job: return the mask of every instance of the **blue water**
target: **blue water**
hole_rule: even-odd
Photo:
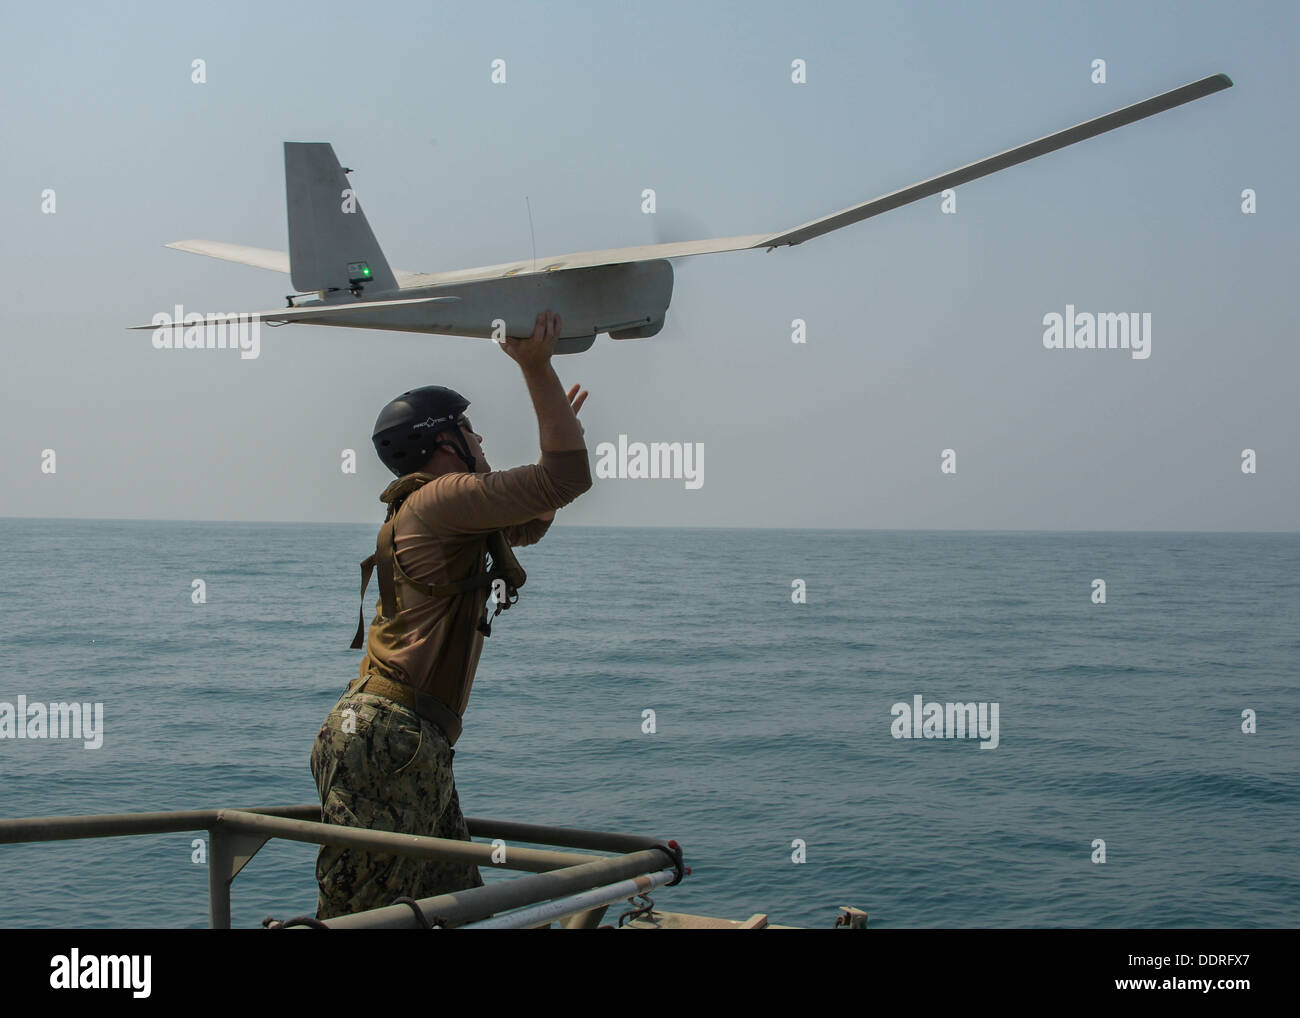
[[[825,927],[844,903],[868,910],[872,926],[1295,926],[1300,915],[1300,535],[951,533],[559,528],[519,555],[530,575],[519,605],[499,618],[486,644],[455,763],[466,815],[651,834],[680,840],[694,874],[655,896],[659,907],[741,918],[762,910],[778,923]],[[347,648],[358,616],[358,561],[373,548],[374,527],[0,519],[0,641],[6,665],[0,700],[103,702],[104,746],[57,740],[0,740],[0,817],[310,803],[317,797],[307,761],[317,728],[360,660]],[[205,926],[206,868],[191,861],[191,834],[0,847],[0,927]],[[273,841],[235,881],[234,925],[314,911],[314,846]],[[919,694],[927,700],[999,702],[1000,746],[984,751],[975,740],[893,739],[891,706]],[[792,579],[807,581],[808,604],[791,603]],[[1107,604],[1091,603],[1093,578],[1106,579]],[[191,603],[192,579],[206,581],[207,604]],[[1257,711],[1258,733],[1240,731],[1244,709]],[[644,709],[656,711],[657,733],[641,733]],[[806,842],[806,863],[791,862],[794,839]],[[1106,841],[1107,862],[1091,862],[1096,838]]]

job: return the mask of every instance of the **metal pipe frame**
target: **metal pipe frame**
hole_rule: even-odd
[[[666,852],[653,837],[471,818],[466,821],[472,836],[616,853],[613,857],[509,846],[501,862],[494,861],[497,849],[488,844],[347,827],[320,822],[320,806],[309,805],[8,819],[0,820],[0,844],[26,843],[208,830],[209,834],[209,926],[217,930],[230,928],[230,886],[236,876],[270,838],[372,850],[378,853],[458,861],[532,873],[529,877],[422,900],[422,912],[451,926],[487,918],[501,911],[534,905],[547,899],[576,894],[618,881],[628,881],[661,871]],[[422,925],[408,906],[391,906],[328,921],[331,928],[414,928]],[[563,912],[595,912],[590,905]]]
[[[0,844],[149,834],[186,832],[211,828],[222,809],[0,819]],[[653,847],[659,840],[651,837],[470,817],[467,821],[470,836],[598,851],[627,852]],[[321,809],[317,803],[291,806],[242,808],[227,812],[248,813],[308,821],[320,821]]]
[[[556,851],[509,847],[502,862],[493,862],[495,851],[493,845],[427,836],[411,835],[269,816],[234,810],[219,810],[213,829],[225,829],[246,834],[271,836],[302,842],[381,851],[385,854],[454,861],[538,873],[601,860],[606,857]]]
[[[507,911],[574,894],[597,887],[663,870],[666,852],[662,849],[647,849],[621,856],[601,858],[593,862],[513,880],[418,900],[417,904],[426,922],[432,925],[458,926]],[[394,905],[326,920],[325,925],[332,929],[410,929],[424,926],[408,905]]]
[[[676,869],[668,868],[657,872],[610,884],[544,903],[530,906],[502,915],[462,925],[460,929],[508,929],[527,928],[597,909],[620,900],[634,897],[671,882],[676,877]]]

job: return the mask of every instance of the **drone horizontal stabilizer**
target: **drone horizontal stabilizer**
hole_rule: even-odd
[[[213,314],[206,316],[205,320],[220,324],[228,323],[235,324],[241,319],[277,323],[307,322],[327,315],[346,316],[354,312],[367,312],[404,306],[456,301],[461,298],[453,296],[333,304],[319,304],[302,307],[281,308],[269,311]],[[205,324],[201,322],[169,321],[164,323],[134,326],[129,328],[137,330],[156,330],[160,328],[182,328]]]

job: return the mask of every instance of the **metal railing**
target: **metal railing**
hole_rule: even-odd
[[[229,929],[231,920],[230,887],[235,878],[270,838],[371,850],[384,854],[453,861],[527,872],[532,875],[420,900],[415,909],[402,903],[324,921],[328,928],[418,928],[434,925],[450,928],[497,928],[549,926],[554,920],[566,920],[565,928],[596,927],[609,903],[679,881],[687,873],[677,844],[643,836],[470,818],[466,819],[471,836],[507,841],[504,853],[495,845],[324,824],[318,804],[297,806],[199,810],[13,819],[0,820],[0,844],[54,841],[208,830],[209,928]],[[551,846],[543,849],[515,847],[509,841]],[[557,851],[552,848],[580,849],[584,852]],[[616,855],[593,855],[588,852],[612,852]]]

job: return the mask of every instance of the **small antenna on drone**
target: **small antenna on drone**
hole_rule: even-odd
[[[531,208],[528,196],[526,194],[525,199],[528,212],[530,231],[530,238],[532,242],[532,271],[535,271],[536,254],[535,237],[533,227],[533,222],[531,214]]]

